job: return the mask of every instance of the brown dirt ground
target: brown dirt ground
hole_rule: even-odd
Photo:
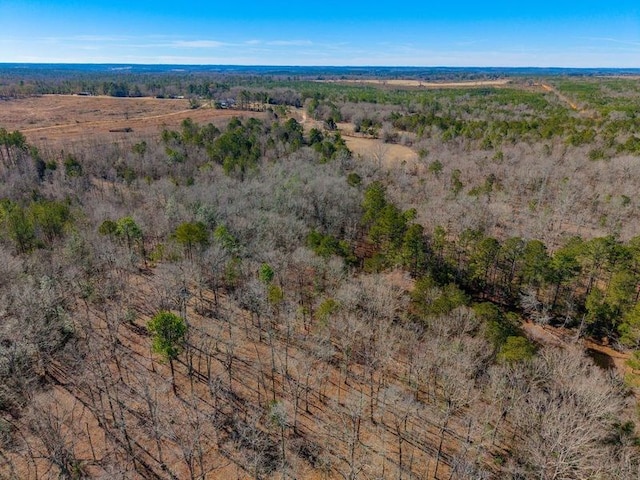
[[[349,149],[354,153],[356,157],[368,158],[381,163],[384,166],[388,168],[406,163],[407,165],[416,163],[418,159],[418,155],[409,147],[397,144],[386,144],[378,139],[357,137],[342,135]]]
[[[525,333],[531,340],[544,345],[566,348],[579,348],[585,352],[589,350],[596,352],[608,359],[621,378],[633,371],[626,362],[631,356],[629,352],[621,352],[603,343],[597,342],[589,338],[576,338],[575,332],[561,327],[554,327],[547,325],[541,325],[530,321],[526,321],[521,325]],[[636,391],[636,396],[640,396],[640,392]]]
[[[379,139],[356,134],[354,133],[353,124],[342,122],[337,125],[338,129],[343,137],[348,147],[354,154],[356,158],[375,161],[380,163],[384,167],[389,168],[403,164],[414,165],[418,162],[418,157],[417,153],[407,146],[396,144],[388,144]],[[324,129],[323,123],[309,118],[306,112],[302,107],[291,111],[291,116],[301,123],[307,132],[313,128]]]
[[[151,353],[149,336],[140,333],[149,318],[148,300],[158,286],[155,274],[129,276],[131,300],[140,316],[135,321],[137,328],[132,330],[122,325],[116,331],[124,372],[122,380],[134,391],[140,388],[136,379],[145,378],[159,395],[162,404],[176,412],[176,422],[182,422],[180,401],[196,396],[205,410],[210,403],[206,385],[199,381],[191,388],[185,364],[176,361],[176,380],[179,396],[172,395],[166,382],[170,377],[169,366]],[[255,327],[248,313],[231,306],[223,294],[220,309],[227,321],[202,317],[195,310],[196,296],[192,297],[187,310],[190,324],[201,335],[215,339],[216,351],[226,344],[230,344],[234,357],[233,391],[256,407],[269,399],[269,349],[265,342],[257,341]],[[67,377],[61,367],[62,383],[43,395],[55,408],[65,412],[76,411],[72,425],[63,425],[67,445],[72,445],[76,457],[82,458],[89,474],[98,476],[105,474],[96,464],[110,454],[105,435],[90,411],[82,406],[80,399],[85,397],[71,377]],[[337,404],[322,402],[316,389],[310,395],[310,412],[306,413],[301,405],[298,420],[299,432],[316,440],[324,435],[318,432],[318,423],[340,427],[344,419],[333,409],[345,407],[350,401],[364,395],[365,407],[368,403],[366,375],[355,366],[347,383],[340,369],[321,362],[312,366],[326,371],[325,395]],[[371,468],[382,470],[384,463],[389,471],[394,471],[397,441],[389,427],[392,419],[378,408],[380,423],[377,428],[367,421],[363,421],[360,440],[366,448],[366,458]],[[219,452],[213,441],[215,435],[210,425],[205,429],[206,445],[206,479],[251,479],[251,474]],[[433,446],[437,445],[438,437],[437,421],[418,416],[411,419],[411,430]],[[338,462],[328,472],[322,472],[302,462],[296,462],[296,477],[313,480],[342,478],[336,468],[345,467]],[[164,438],[165,462],[179,478],[188,478],[188,472],[173,441]],[[466,427],[452,418],[442,453],[451,457],[456,455]],[[133,427],[131,433],[144,454],[142,458],[157,467],[154,441],[142,429]],[[415,457],[416,467],[429,478],[433,478],[434,460],[428,453],[407,443],[404,448]],[[110,327],[101,320],[99,312],[87,311],[87,315],[100,337]],[[401,383],[403,363],[400,359],[387,375],[387,383]],[[408,287],[412,282],[402,272],[391,272],[388,276],[389,283]],[[344,446],[327,431],[329,439],[324,447],[342,457]],[[293,341],[288,350],[293,367],[306,356]],[[20,478],[36,478],[28,463],[16,459]],[[46,450],[39,441],[27,433],[26,439],[36,453]],[[277,354],[280,358],[285,350],[282,336],[278,333],[275,337]],[[286,385],[279,374],[275,384],[282,398],[286,398]],[[225,380],[226,374],[219,361],[214,361],[214,374]],[[129,400],[128,407],[144,416],[145,406]],[[49,465],[43,455],[37,462],[39,472],[48,471]],[[449,465],[440,464],[440,478],[447,478]],[[204,372],[198,356],[195,360],[195,369],[201,377]],[[104,366],[115,375],[115,365]],[[207,303],[212,301],[211,292],[206,292]],[[263,379],[267,383],[261,384],[261,370],[266,372]],[[137,418],[133,415],[127,422],[135,423]],[[231,448],[230,458],[239,454]],[[296,332],[294,336],[303,336],[304,332]],[[294,369],[308,365],[304,362]]]
[[[117,142],[129,140],[132,136],[143,138],[157,134],[163,128],[178,128],[184,119],[189,118],[200,124],[224,124],[232,117],[264,116],[264,113],[233,110],[219,110],[204,106],[197,109],[189,109],[189,101],[185,99],[160,99],[148,97],[136,98],[121,98],[101,96],[45,95],[0,102],[0,126],[10,131],[19,130],[26,136],[29,143],[41,147],[61,148],[76,143],[99,142]],[[354,136],[352,125],[346,123],[338,125],[348,146],[357,157],[378,161],[387,168],[404,163],[411,164],[417,162],[417,155],[410,147],[394,144],[386,144],[378,139]],[[298,109],[292,113],[308,129],[313,127],[322,128],[321,123],[308,119],[303,109]],[[113,131],[129,128],[131,132]]]
[[[29,143],[40,147],[45,145],[57,147],[71,143],[84,142],[88,140],[105,141],[122,141],[132,135],[143,137],[156,134],[163,128],[178,128],[183,119],[190,118],[200,124],[224,122],[234,116],[261,116],[261,113],[232,110],[217,110],[205,105],[197,109],[191,109],[187,99],[159,99],[150,97],[134,98],[119,98],[103,96],[45,95],[14,100],[0,101],[0,126],[10,131],[18,130],[25,134]],[[131,132],[113,132],[113,130],[131,129]]]
[[[502,86],[508,84],[511,80],[505,79],[477,81],[453,82],[426,82],[418,80],[406,79],[392,79],[388,80],[374,79],[364,79],[362,80],[324,80],[320,82],[333,83],[344,83],[367,84],[383,85],[399,87],[412,87],[435,88],[452,88]]]

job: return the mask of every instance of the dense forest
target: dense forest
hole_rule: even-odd
[[[363,72],[344,75],[243,72],[175,73],[17,75],[0,70],[0,106],[35,95],[68,94],[189,98],[195,108],[236,109],[239,116],[204,124],[186,118],[177,128],[166,126],[152,136],[128,135],[123,140],[99,143],[88,137],[58,149],[0,124],[0,478],[257,478],[457,478],[622,479],[640,476],[637,396],[640,380],[640,86],[636,77],[550,76],[502,75],[495,72],[435,73],[421,81],[486,80],[487,84],[433,88],[361,82]],[[409,148],[416,160],[396,160],[392,146]],[[369,142],[368,154],[356,154],[349,146],[353,139]],[[607,363],[588,353],[608,351]]]

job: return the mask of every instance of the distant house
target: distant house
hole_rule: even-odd
[[[226,100],[221,100],[223,101],[216,102],[216,107],[222,109],[231,109],[235,108],[236,103],[235,99],[231,98],[227,98]]]

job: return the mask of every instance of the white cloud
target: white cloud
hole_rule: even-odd
[[[176,40],[169,45],[178,48],[218,48],[226,45],[226,43],[218,41],[212,40]]]
[[[275,40],[266,42],[267,45],[272,46],[310,46],[314,43],[309,40]]]
[[[553,48],[521,42],[491,47],[489,39],[463,36],[444,45],[427,45],[417,40],[394,43],[349,42],[339,39],[334,43],[306,39],[248,38],[230,41],[207,39],[204,33],[203,38],[172,35],[87,35],[21,38],[0,35],[0,62],[147,63],[298,65],[340,65],[491,66],[637,67],[640,43],[632,39],[583,37],[571,47]]]
[[[125,41],[133,37],[110,35],[78,35],[73,37],[65,38],[61,38],[60,40],[70,41],[87,42],[120,42]]]
[[[592,37],[591,40],[602,41],[606,41],[614,43],[624,44],[625,45],[640,46],[640,42],[635,41],[623,40],[614,38],[602,37],[603,38],[597,37]]]

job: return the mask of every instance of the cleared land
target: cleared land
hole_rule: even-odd
[[[177,128],[185,118],[190,118],[199,123],[224,123],[233,116],[246,116],[249,112],[214,109],[206,105],[196,109],[190,108],[189,99],[161,99],[148,97],[136,98],[121,98],[102,96],[46,95],[0,102],[0,125],[10,131],[19,130],[26,136],[29,143],[41,146],[59,147],[70,143],[85,142],[89,139],[97,140],[117,141],[134,133],[136,137],[153,135],[163,128]],[[251,112],[251,116],[260,116],[259,112]]]
[[[478,81],[444,82],[427,82],[418,80],[404,79],[361,79],[356,80],[323,80],[320,82],[337,83],[368,84],[379,85],[384,85],[400,87],[413,87],[436,88],[453,88],[476,87],[499,86],[503,86],[511,82],[509,79],[488,80]]]
[[[260,117],[262,113],[233,110],[214,109],[206,105],[196,109],[190,108],[188,99],[160,99],[148,97],[136,98],[121,98],[101,96],[45,95],[2,102],[0,113],[0,125],[10,131],[19,130],[26,136],[29,143],[39,146],[58,148],[78,143],[85,143],[92,140],[118,142],[133,135],[137,138],[155,135],[163,128],[176,129],[184,119],[189,118],[200,124],[212,123],[224,125],[230,117]],[[373,156],[386,166],[399,162],[413,162],[418,157],[410,148],[400,145],[384,144],[381,140],[354,136],[351,124],[339,124],[340,129],[344,134],[348,146],[356,155]],[[306,115],[300,108],[303,123],[307,123]],[[309,126],[321,126],[321,122],[310,122]]]

